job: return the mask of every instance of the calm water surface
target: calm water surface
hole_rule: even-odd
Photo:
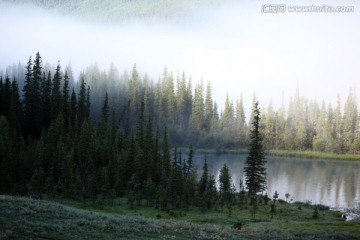
[[[310,201],[313,203],[319,203],[327,205],[333,208],[359,208],[360,198],[360,162],[337,161],[310,159],[272,157],[267,157],[267,190],[268,196],[272,198],[275,191],[278,191],[280,198],[285,199],[285,194],[289,193],[294,201]],[[233,182],[238,190],[240,178],[244,180],[243,168],[246,159],[246,155],[233,155],[227,154],[217,155],[207,155],[209,169],[210,173],[218,179],[220,170],[225,162],[229,168]],[[198,166],[199,174],[201,174],[204,156],[197,155],[195,160]]]

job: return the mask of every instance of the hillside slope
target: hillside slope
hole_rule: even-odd
[[[244,240],[244,235],[237,231],[230,228],[219,227],[212,225],[197,225],[182,221],[146,219],[141,217],[118,216],[109,214],[103,214],[77,209],[53,202],[8,196],[0,196],[0,239],[70,239],[175,239],[235,239],[240,237]],[[253,239],[252,236],[247,239]]]

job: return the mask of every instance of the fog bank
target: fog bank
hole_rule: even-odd
[[[76,78],[81,70],[94,63],[98,64],[101,69],[107,70],[112,61],[119,70],[130,69],[135,62],[142,75],[146,72],[155,82],[162,73],[164,66],[176,74],[183,71],[195,82],[202,80],[212,82],[214,97],[222,108],[227,92],[234,101],[243,93],[245,107],[249,109],[254,91],[258,97],[261,105],[266,107],[271,98],[277,107],[284,96],[286,101],[294,92],[298,85],[302,94],[311,99],[323,100],[334,105],[339,92],[345,101],[350,86],[360,90],[360,70],[358,66],[360,53],[360,3],[352,1],[330,1],[330,5],[355,5],[355,13],[283,13],[273,14],[260,12],[264,2],[243,1],[239,4],[230,3],[211,8],[207,7],[194,13],[189,19],[177,21],[156,20],[146,21],[126,21],[102,24],[76,19],[70,16],[63,16],[31,6],[23,6],[0,3],[1,12],[0,23],[2,34],[0,41],[0,68],[4,69],[9,65],[21,61],[25,63],[29,57],[39,51],[44,60],[54,64],[59,60],[63,66],[71,62]],[[295,5],[322,5],[322,1],[291,1]]]

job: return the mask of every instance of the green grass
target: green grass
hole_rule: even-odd
[[[286,157],[290,157],[311,158],[324,159],[331,160],[335,160],[354,161],[360,161],[360,155],[352,154],[342,154],[328,153],[312,151],[301,151],[281,150],[270,150],[266,152],[268,155]]]
[[[184,221],[164,220],[159,220],[142,217],[126,216],[121,216],[114,214],[95,212],[76,208],[48,201],[38,200],[32,200],[24,198],[7,196],[0,196],[0,239],[88,239],[189,239],[193,238],[204,239],[233,239],[241,237],[242,234],[230,228],[225,228],[214,225],[199,225]]]
[[[341,213],[333,211],[320,211],[320,216],[317,220],[312,219],[313,206],[304,205],[300,211],[297,204],[277,203],[277,213],[273,219],[269,214],[269,206],[261,205],[254,221],[251,217],[249,210],[234,206],[230,218],[226,208],[222,211],[209,211],[204,214],[195,207],[189,211],[177,210],[165,212],[143,205],[131,210],[126,203],[126,199],[116,199],[114,204],[95,208],[90,203],[84,206],[79,202],[63,199],[56,199],[57,202],[42,200],[33,200],[25,198],[9,196],[0,196],[0,239],[111,239],[350,239],[360,239],[360,222],[352,221],[346,222],[341,220]],[[234,223],[242,223],[241,230],[233,229]],[[157,215],[161,215],[161,219],[156,219]]]

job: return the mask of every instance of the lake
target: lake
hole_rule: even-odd
[[[359,208],[360,198],[360,162],[340,161],[336,161],[316,159],[308,159],[277,157],[268,156],[266,165],[267,169],[267,194],[271,199],[275,191],[278,191],[280,198],[285,200],[285,194],[289,193],[293,201],[310,201],[314,204],[323,204],[335,208],[343,209],[346,208]],[[207,154],[207,160],[210,174],[214,175],[218,181],[221,167],[226,163],[229,168],[232,179],[238,191],[240,178],[244,180],[243,168],[246,159],[246,155],[217,154]],[[202,172],[202,168],[204,159],[204,155],[196,154],[195,161],[198,167],[199,177]]]

